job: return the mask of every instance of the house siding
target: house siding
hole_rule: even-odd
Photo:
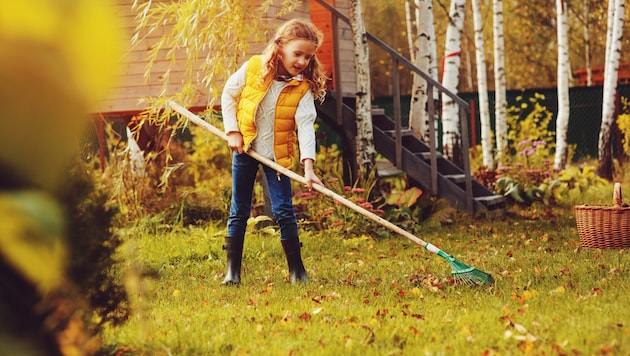
[[[154,63],[148,76],[145,79],[145,71],[148,61],[149,51],[166,29],[160,29],[143,37],[132,47],[131,39],[135,31],[135,13],[131,8],[132,0],[119,0],[116,5],[116,11],[124,26],[124,30],[129,40],[129,50],[122,59],[121,71],[118,80],[118,85],[114,87],[107,99],[101,102],[97,110],[102,113],[136,113],[141,111],[146,107],[141,101],[142,97],[158,96],[162,90],[162,76],[169,64],[164,55],[168,49],[162,50]],[[345,24],[340,23],[340,55],[341,67],[343,71],[350,70],[343,74],[342,92],[353,92],[354,68],[350,27]],[[271,27],[275,28],[279,24],[291,18],[310,18],[310,1],[303,1],[297,10],[279,19],[270,19],[278,11],[282,0],[277,0],[268,13]],[[166,94],[171,95],[177,92],[182,88],[178,84],[185,75],[183,65],[180,69],[176,67],[171,69],[170,80]],[[336,6],[346,13],[349,5],[349,0],[336,0]],[[261,51],[266,43],[251,43],[251,55]],[[210,98],[202,95],[193,106],[204,107]],[[177,55],[177,59],[183,59],[185,55],[183,51]],[[324,40],[331,41],[332,37],[328,36]],[[274,36],[271,31],[267,37]],[[241,60],[248,59],[249,55]]]

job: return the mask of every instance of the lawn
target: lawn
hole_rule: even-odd
[[[593,250],[581,248],[572,209],[549,210],[538,207],[523,214],[511,209],[505,217],[492,219],[455,214],[443,223],[425,223],[420,228],[419,237],[438,246],[458,259],[492,274],[497,282],[492,286],[453,286],[448,262],[403,237],[364,236],[349,239],[337,230],[311,231],[304,229],[302,234],[304,262],[311,280],[307,283],[292,286],[287,280],[287,268],[278,237],[267,229],[253,232],[246,237],[242,283],[239,287],[221,287],[225,257],[222,248],[225,225],[217,223],[184,227],[163,226],[147,222],[119,231],[127,242],[121,252],[134,311],[130,320],[122,326],[105,328],[102,341],[112,354],[189,355],[207,354],[230,355],[335,355],[342,354],[373,355],[460,354],[475,355],[538,354],[557,355],[630,354],[630,276],[627,250]]]

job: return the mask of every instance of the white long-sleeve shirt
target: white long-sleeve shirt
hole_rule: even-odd
[[[282,90],[288,82],[273,80],[267,92],[261,101],[256,112],[255,122],[257,129],[257,135],[252,143],[252,147],[256,152],[269,159],[274,159],[274,126],[276,103]],[[295,117],[300,155],[300,162],[308,158],[315,161],[316,147],[314,124],[317,116],[313,97],[310,90],[301,99],[296,110]],[[244,63],[227,81],[223,90],[221,99],[224,133],[239,131],[236,116],[239,98],[246,82],[246,71],[247,63]]]

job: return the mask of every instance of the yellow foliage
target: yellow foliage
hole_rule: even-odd
[[[21,176],[45,188],[50,188],[55,186],[64,166],[77,149],[77,140],[86,122],[86,115],[106,93],[113,83],[122,48],[122,31],[113,9],[106,1],[74,1],[25,0],[4,2],[0,17],[0,104],[3,110],[0,120],[0,160]]]
[[[61,237],[63,233],[62,213],[58,205],[46,195],[32,191],[25,191],[17,193],[4,193],[0,195],[0,248],[0,254],[20,273],[43,293],[47,292],[58,286],[61,281],[64,272],[66,252]]]
[[[68,2],[45,0],[22,0],[3,3],[3,9],[0,13],[0,52],[17,50],[11,47],[14,42],[28,42],[32,46],[41,45],[56,53],[70,69],[71,78],[76,82],[78,91],[90,102],[101,99],[112,84],[120,63],[123,46],[123,26],[109,1],[78,1]]]
[[[619,129],[623,136],[623,145],[624,151],[626,155],[630,155],[630,114],[626,113],[618,116],[617,120],[617,124]]]

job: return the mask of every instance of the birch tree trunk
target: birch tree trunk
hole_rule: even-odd
[[[360,0],[351,0],[350,17],[355,60],[356,80],[356,115],[357,137],[356,136],[357,154],[356,160],[360,171],[359,178],[361,182],[375,167],[375,152],[373,138],[373,131],[371,113],[370,82],[369,55],[367,37],[361,10],[361,4]]]
[[[423,19],[426,18],[426,25],[423,25],[427,32],[430,36],[427,40],[428,44],[427,47],[428,49],[429,75],[437,82],[441,81],[439,77],[440,73],[438,66],[437,55],[437,38],[435,34],[435,30],[433,16],[433,6],[431,0],[424,0],[428,6],[427,14],[422,16]],[[440,101],[440,95],[438,90],[434,89],[432,93],[427,92],[427,98],[434,101],[436,104],[432,107],[436,108],[440,106],[436,101]],[[425,132],[426,142],[430,142],[429,137],[429,113],[427,110],[428,108],[425,104],[424,110],[427,121]],[[438,125],[437,114],[434,112],[433,125],[436,132],[438,132]],[[436,134],[435,142],[429,143],[437,148],[438,142],[438,138]]]
[[[609,0],[608,23],[606,51],[606,58],[603,96],[602,121],[600,131],[598,147],[598,156],[599,160],[597,170],[597,174],[601,177],[610,180],[613,178],[613,166],[611,140],[612,140],[612,128],[615,118],[615,104],[617,88],[619,61],[621,53],[621,49],[625,8],[624,0]]]
[[[449,15],[449,24],[447,28],[446,35],[445,54],[442,85],[453,93],[458,93],[459,74],[459,70],[461,59],[461,33],[463,26],[465,11],[465,0],[451,0]],[[458,106],[456,102],[447,95],[442,94],[443,153],[448,159],[452,160],[461,153],[460,148],[461,135],[459,124]]]
[[[416,45],[417,51],[414,64],[421,70],[428,74],[437,81],[436,48],[436,41],[434,25],[432,0],[415,0],[415,13],[417,29]],[[410,126],[413,136],[425,142],[429,142],[429,114],[427,110],[427,101],[429,96],[433,99],[434,93],[428,94],[426,81],[418,75],[413,74],[413,84],[409,115],[410,121]]]
[[[406,26],[407,38],[409,49],[409,58],[412,63],[415,63],[415,59],[418,51],[418,48],[414,45],[415,41],[414,40],[415,36],[414,25],[414,21],[415,7],[412,0],[405,0],[405,12]]]
[[[557,76],[558,114],[556,120],[556,149],[554,161],[554,168],[560,170],[565,169],[567,158],[567,134],[569,119],[570,108],[569,101],[569,54],[567,17],[567,10],[565,0],[556,0],[557,30],[558,52]]]
[[[583,0],[583,4],[584,8],[583,10],[584,24],[584,37],[585,49],[584,47],[585,55],[585,64],[587,76],[587,86],[593,86],[592,78],[591,57],[590,41],[589,18],[590,17],[589,2],[591,0]]]
[[[503,12],[503,4],[502,0],[493,0],[493,28],[494,50],[494,66],[495,88],[495,134],[497,153],[500,162],[506,152],[507,144],[507,126],[506,119],[507,111],[506,88],[505,63],[504,55]]]
[[[472,4],[474,25],[474,38],[476,50],[476,64],[479,107],[481,130],[481,140],[483,156],[483,165],[489,169],[494,169],[494,163],[492,139],[489,106],[488,92],[487,85],[486,60],[484,50],[483,23],[481,13],[481,0],[472,0]]]

